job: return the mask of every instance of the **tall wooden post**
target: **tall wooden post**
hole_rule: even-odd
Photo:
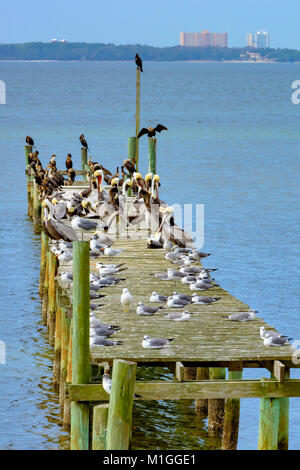
[[[49,277],[50,251],[48,247],[48,250],[46,254],[46,261],[45,272],[44,283],[43,292],[42,311],[42,317],[44,322],[47,323],[48,302],[48,297]]]
[[[218,433],[222,431],[223,427],[224,420],[224,416],[225,400],[223,399],[208,399],[208,430],[213,433]],[[209,379],[212,380],[226,379],[226,368],[209,368]]]
[[[290,398],[280,398],[280,414],[279,418],[278,441],[278,450],[288,450],[289,434],[289,404]],[[285,379],[290,379],[290,371],[291,370],[287,369],[285,375]]]
[[[208,410],[208,400],[206,399],[196,399],[195,402],[195,409],[196,413],[202,414],[207,414]],[[196,373],[196,380],[208,380],[209,378],[209,368],[205,367],[198,367]]]
[[[46,261],[48,246],[48,236],[44,233],[46,232],[42,231],[41,236],[41,253],[40,270],[39,291],[40,298],[41,297],[43,297],[44,289],[44,285],[46,266]]]
[[[97,405],[93,407],[93,418],[92,441],[92,450],[105,450],[106,448],[107,423],[109,407],[108,403]]]
[[[24,146],[25,154],[25,165],[27,169],[28,163],[29,165],[28,160],[28,156],[31,152],[32,154],[32,145],[26,145]]]
[[[35,233],[40,233],[41,229],[41,203],[39,199],[39,193],[38,186],[35,180],[33,180],[33,215],[34,229]]]
[[[54,254],[50,250],[49,257],[49,269],[48,292],[48,302],[47,323],[49,331],[49,337],[50,343],[52,346],[54,342],[55,328],[55,324],[56,302],[56,292],[55,279],[57,267],[57,259]]]
[[[156,174],[156,166],[157,168],[156,161],[157,163],[156,154],[156,147],[157,141],[155,137],[149,137],[148,140],[148,172],[151,173]]]
[[[280,405],[280,399],[276,398],[261,398],[260,401],[259,424],[258,450],[278,450],[278,431],[279,427]]]
[[[73,321],[72,344],[72,384],[88,384],[90,380],[90,362],[89,339],[89,323],[90,301],[90,283],[89,279],[90,273],[89,242],[81,241],[73,242]],[[71,450],[89,450],[89,406],[85,403],[71,402]]]
[[[239,424],[240,410],[240,399],[233,399],[227,398],[225,405],[225,411],[224,426],[222,440],[222,450],[236,450],[238,441]],[[228,370],[228,380],[241,380],[243,372],[242,371],[232,371]]]
[[[56,307],[55,324],[55,343],[53,363],[53,382],[55,389],[59,389],[60,376],[61,354],[61,321],[62,311],[58,301],[58,295],[57,295],[56,299],[56,303],[57,309]]]
[[[138,134],[140,130],[140,70],[138,67],[136,70],[136,145],[135,152],[136,168],[138,172],[139,151],[139,141],[137,138]]]
[[[81,150],[81,163],[82,171],[84,171],[83,178],[85,181],[86,179],[86,175],[85,177],[86,170],[85,166],[87,163],[87,148],[82,147]]]
[[[114,360],[113,366],[112,381],[107,428],[106,447],[107,450],[128,450],[130,441],[132,421],[133,398],[136,370],[136,363],[117,359],[119,360]]]

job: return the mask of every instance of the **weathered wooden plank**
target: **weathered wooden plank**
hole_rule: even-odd
[[[136,382],[135,387],[135,392],[143,396],[142,400],[159,400],[207,398],[215,399],[222,398],[247,398],[272,397],[276,398],[285,397],[300,397],[300,379],[288,379],[281,383],[274,379],[265,381],[257,380],[219,380],[180,382],[164,382],[154,381]],[[74,401],[107,401],[109,397],[100,384],[82,385],[69,385],[69,398]]]

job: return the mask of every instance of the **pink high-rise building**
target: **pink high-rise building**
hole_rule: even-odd
[[[199,33],[188,33],[180,32],[180,45],[183,46],[214,47],[227,47],[228,43],[228,33],[212,33],[208,30],[204,30]]]

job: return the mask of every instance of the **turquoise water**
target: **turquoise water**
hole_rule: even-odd
[[[299,191],[297,176],[299,172],[300,138],[299,125],[300,107],[291,103],[291,83],[300,78],[300,64],[250,64],[146,63],[141,82],[141,127],[160,122],[168,127],[168,131],[158,136],[158,170],[161,180],[161,197],[169,203],[199,203],[205,205],[205,240],[203,250],[213,253],[206,265],[219,268],[216,278],[224,288],[257,310],[266,321],[283,332],[300,340],[300,328],[298,318],[299,292],[297,284],[299,235],[297,231]],[[7,105],[0,105],[0,143],[1,147],[0,198],[0,309],[1,313],[0,340],[5,341],[7,349],[7,365],[0,365],[0,449],[55,449],[68,447],[68,435],[62,430],[57,397],[51,386],[52,350],[48,344],[46,331],[41,321],[38,287],[40,243],[27,216],[26,184],[24,174],[24,139],[26,135],[33,135],[43,163],[47,162],[51,154],[56,153],[59,167],[63,167],[66,154],[71,152],[75,167],[80,168],[80,147],[78,136],[83,132],[88,140],[93,158],[113,170],[127,155],[127,138],[135,133],[135,65],[127,62],[37,63],[4,63],[0,64],[0,79],[7,83]],[[153,402],[153,408],[138,403],[134,412],[135,432],[134,448],[219,448],[220,440],[208,437],[205,420],[195,418],[192,402]],[[241,401],[239,449],[254,449],[257,445],[259,400]],[[290,428],[290,448],[299,449],[300,399],[291,399]],[[147,169],[147,138],[140,140],[140,165],[143,174]],[[268,376],[266,371],[246,370],[244,377]],[[168,379],[165,369],[162,373]]]

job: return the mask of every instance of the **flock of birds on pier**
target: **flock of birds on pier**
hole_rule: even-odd
[[[103,255],[110,259],[121,254],[123,250],[112,247],[113,239],[108,236],[109,232],[122,222],[125,229],[129,227],[136,229],[144,222],[152,234],[147,241],[148,248],[165,248],[165,258],[175,265],[165,272],[151,274],[160,281],[174,281],[190,287],[191,295],[174,291],[171,297],[153,291],[148,302],[138,302],[136,309],[137,315],[145,316],[162,315],[168,320],[175,322],[190,321],[193,312],[188,310],[188,305],[211,305],[221,298],[202,295],[195,291],[205,292],[218,285],[211,276],[216,269],[203,268],[200,261],[210,255],[196,249],[192,237],[175,223],[173,209],[160,199],[159,194],[160,180],[159,175],[147,174],[144,179],[136,169],[134,160],[125,159],[114,174],[90,157],[88,163],[90,171],[86,173],[89,187],[79,193],[74,191],[69,198],[62,189],[64,185],[72,186],[75,178],[71,154],[68,154],[65,162],[68,177],[67,181],[56,168],[56,156],[52,155],[46,170],[42,167],[37,150],[28,156],[28,162],[33,171],[35,180],[40,189],[43,212],[43,230],[53,242],[53,250],[60,263],[67,263],[73,259],[73,241],[77,241],[84,233],[91,234],[90,242],[90,257],[98,259]],[[117,325],[101,323],[94,311],[103,305],[92,302],[106,296],[98,292],[103,288],[116,285],[127,280],[123,276],[127,269],[124,263],[108,264],[96,262],[96,271],[90,274],[90,346],[118,346],[124,342],[110,338],[121,328]],[[260,327],[260,336],[265,346],[282,346],[289,343],[290,338],[279,333]],[[168,347],[175,338],[152,338],[145,334],[141,343],[144,348],[157,349]],[[255,320],[257,312],[251,309],[249,311],[237,312],[224,317],[231,321],[246,322]],[[128,312],[135,300],[128,288],[124,288],[119,300],[125,312]],[[152,135],[167,128],[159,124],[154,128],[142,128],[139,135]],[[135,198],[133,203],[134,213],[128,216],[126,204],[128,189]],[[61,279],[71,285],[73,280],[73,274],[62,271]],[[79,138],[82,147],[89,149],[85,136],[81,134]],[[34,146],[33,138],[26,136],[27,145]],[[172,311],[165,311],[166,307]],[[164,304],[158,306],[152,304]]]

